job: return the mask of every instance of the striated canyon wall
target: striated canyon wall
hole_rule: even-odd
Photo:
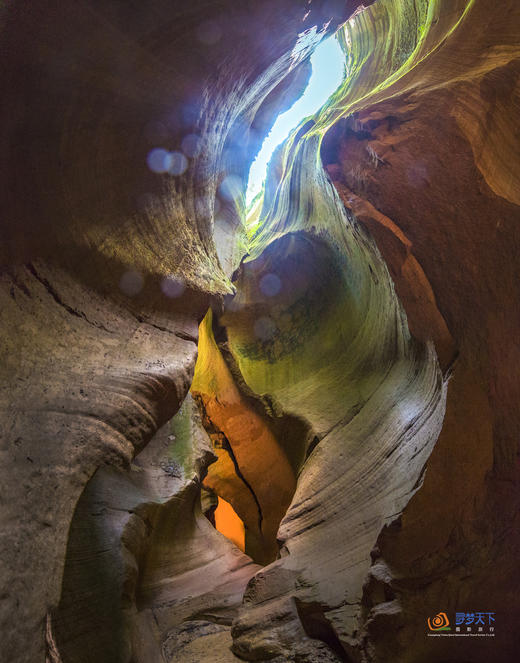
[[[424,0],[235,2],[119,2],[31,3],[20,0],[0,8],[2,104],[1,334],[0,658],[14,662],[195,663],[199,661],[347,661],[368,663],[513,662],[517,651],[518,486],[520,327],[518,251],[520,247],[520,7],[515,0]],[[243,197],[249,165],[273,119],[306,85],[309,55],[320,39],[345,24],[340,33],[347,66],[346,80],[321,111],[301,124],[275,154],[253,223],[248,221]],[[426,620],[437,612],[496,612],[495,638],[428,638]],[[245,534],[241,551],[218,525],[222,499]]]

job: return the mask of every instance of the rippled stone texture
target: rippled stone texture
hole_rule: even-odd
[[[87,0],[69,5],[18,0],[0,9],[3,66],[1,282],[2,387],[0,596],[1,654],[7,661],[43,661],[45,638],[50,662],[74,663],[93,652],[109,661],[237,660],[228,647],[247,659],[322,661],[349,658],[366,662],[512,661],[516,658],[518,525],[518,321],[519,179],[518,145],[520,9],[516,0],[379,0],[348,23],[344,38],[350,74],[325,111],[298,129],[279,154],[266,188],[259,233],[247,237],[241,195],[231,200],[228,192],[241,185],[260,135],[245,140],[249,124],[260,131],[308,74],[293,67],[313,49],[313,39],[294,57],[298,35],[310,26],[331,32],[357,9],[358,2],[174,3],[162,0],[142,4]],[[193,381],[199,324],[211,305],[223,331],[217,343],[242,402],[245,393],[262,403],[271,424],[280,414],[301,423],[302,436],[286,477],[296,477],[294,497],[277,534],[282,556],[262,571],[214,530],[198,505],[204,462],[189,476],[180,475],[169,457],[140,473],[130,463],[180,407]],[[460,609],[497,611],[497,638],[481,643],[426,638],[426,616]],[[161,174],[163,150],[179,152],[185,142],[188,158],[167,157],[172,174]],[[160,477],[170,483],[166,493],[140,485]],[[114,619],[98,631],[95,623],[100,613]],[[101,547],[85,533],[99,530]],[[96,553],[82,565],[83,550]]]
[[[382,527],[394,521],[420,484],[425,464],[440,431],[444,410],[445,386],[432,345],[421,345],[411,336],[388,271],[374,243],[346,210],[317,163],[318,138],[312,127],[286,150],[282,177],[273,202],[265,195],[263,223],[251,240],[252,249],[236,280],[238,293],[220,320],[228,332],[230,349],[247,384],[257,393],[268,393],[280,407],[307,419],[316,439],[299,474],[295,495],[278,531],[282,557],[250,582],[252,589],[232,630],[235,653],[251,661],[276,655],[292,660],[297,650],[295,630],[306,626],[311,633],[319,622],[329,630],[322,636],[329,646],[347,647],[355,642],[363,587],[371,562],[370,553]],[[265,292],[267,278],[276,279],[278,292]],[[265,332],[258,321],[271,321]]]
[[[325,139],[321,155],[343,201],[369,229],[389,267],[413,333],[420,338],[429,333],[445,366],[452,346],[458,353],[448,391],[446,416],[441,434],[428,465],[425,480],[396,525],[383,531],[379,538],[375,569],[387,566],[388,574],[374,572],[365,595],[364,625],[361,630],[370,661],[514,660],[518,602],[514,589],[514,564],[519,542],[515,525],[518,515],[518,414],[513,404],[518,401],[518,269],[519,223],[517,160],[510,152],[518,144],[520,10],[516,2],[501,1],[490,14],[488,3],[474,2],[433,2],[423,14],[417,51],[405,50],[406,39],[398,40],[400,23],[405,35],[409,19],[396,13],[396,3],[381,2],[360,16],[351,33],[356,73],[347,91],[346,105],[351,116],[337,124]],[[491,641],[444,638],[434,649],[424,635],[426,616],[483,604],[500,613],[500,636]],[[424,305],[413,291],[422,280],[417,264],[432,288]],[[385,47],[378,46],[379,26],[388,26],[396,38]],[[409,58],[393,76],[384,81],[395,62],[403,62],[402,52]],[[445,320],[453,345],[433,309],[433,301]],[[396,243],[409,246],[401,259],[396,256]],[[404,10],[413,5],[420,10],[422,3],[401,3]]]
[[[246,526],[245,551],[261,564],[273,561],[277,555],[276,535],[280,522],[290,503],[296,483],[293,469],[267,417],[254,409],[241,392],[214,339],[212,329],[212,316],[210,312],[201,324],[199,344],[199,355],[191,391],[197,397],[204,415],[205,427],[210,433],[218,460],[210,466],[204,484],[230,503]]]
[[[1,153],[3,222],[0,241],[2,349],[2,536],[0,559],[2,656],[11,661],[42,660],[47,612],[58,604],[69,527],[76,503],[88,479],[101,464],[127,465],[160,426],[174,414],[189,389],[195,361],[198,324],[210,306],[231,290],[228,278],[241,255],[239,220],[234,206],[223,201],[218,246],[213,239],[215,192],[228,174],[243,175],[248,161],[230,127],[249,124],[265,97],[312,48],[312,42],[291,57],[298,36],[308,25],[332,31],[357,5],[338,2],[247,3],[177,3],[155,0],[144,5],[90,0],[69,4],[19,0],[0,8],[3,94]],[[179,150],[187,134],[200,136],[200,152],[181,175],[158,174],[149,168],[152,149]]]

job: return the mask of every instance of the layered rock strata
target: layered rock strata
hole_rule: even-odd
[[[194,3],[187,5],[156,0],[143,6],[87,1],[69,4],[18,1],[0,8],[3,106],[1,146],[3,219],[0,245],[2,272],[1,306],[2,382],[2,540],[0,554],[2,656],[10,661],[43,660],[47,614],[59,603],[69,526],[77,503],[86,483],[100,465],[128,466],[134,456],[178,409],[190,385],[196,356],[197,326],[210,305],[232,290],[228,278],[240,255],[240,226],[236,208],[223,197],[218,246],[213,239],[216,191],[228,175],[242,176],[248,165],[230,129],[239,120],[248,126],[265,98],[290,71],[310,53],[318,38],[298,41],[300,33],[331,31],[358,6],[341,2],[251,3]],[[189,157],[178,155],[187,136],[194,145]]]
[[[276,153],[253,225],[247,225],[242,197],[248,165],[259,144],[260,132],[306,81],[305,60],[323,33],[332,32],[358,9],[357,2],[173,3],[154,0],[145,7],[87,0],[66,7],[20,1],[1,8],[4,105],[2,143],[4,221],[1,232],[2,458],[0,577],[1,655],[8,660],[57,662],[230,660],[408,662],[516,660],[518,517],[518,314],[519,186],[518,142],[520,10],[514,0],[501,0],[492,8],[482,0],[379,0],[350,19],[341,34],[347,65],[347,79],[323,110],[305,121]],[[483,642],[426,638],[426,618],[440,611],[497,611],[497,637]],[[247,525],[246,550],[267,566],[263,569],[219,534],[201,511],[201,483],[228,497]],[[200,361],[209,347],[214,357],[193,385],[200,322],[212,307],[214,320],[203,325]],[[259,506],[269,522],[268,533],[258,524]],[[201,409],[186,399],[190,385]]]

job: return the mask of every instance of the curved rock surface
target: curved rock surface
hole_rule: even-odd
[[[393,223],[411,244],[411,253],[427,277],[458,354],[448,392],[447,411],[441,434],[430,460],[422,489],[413,497],[398,526],[382,531],[377,550],[391,571],[385,583],[400,605],[398,614],[367,596],[364,637],[370,660],[435,661],[440,659],[513,661],[516,638],[513,625],[519,606],[510,586],[515,573],[508,561],[519,543],[513,525],[518,515],[516,455],[519,425],[511,403],[517,399],[518,331],[518,271],[516,265],[519,211],[514,192],[519,190],[515,159],[509,156],[518,115],[518,76],[520,16],[516,3],[502,2],[497,14],[490,15],[486,3],[476,1],[467,3],[430,3],[419,49],[401,70],[361,100],[353,84],[350,89],[353,115],[329,134],[321,154],[345,203],[371,231],[383,255],[392,251],[393,239],[382,226]],[[441,604],[454,612],[466,606],[500,604],[502,625],[500,640],[469,646],[458,640],[442,639],[434,651],[423,635],[425,615],[436,614]],[[392,3],[380,3],[359,17],[360,45],[376,42],[378,22],[388,22],[396,12]],[[426,321],[415,323],[417,307],[402,288],[410,273],[403,270],[393,277],[415,334]],[[447,348],[439,332],[435,344],[441,360]],[[359,73],[366,81],[367,71],[378,71],[368,63]],[[432,332],[440,326],[428,323]],[[398,628],[399,638],[389,634]]]
[[[251,240],[251,254],[246,260],[236,281],[238,293],[221,319],[229,338],[229,346],[248,385],[258,393],[268,393],[284,410],[305,417],[317,437],[300,472],[294,497],[277,533],[282,546],[282,558],[256,577],[249,598],[233,628],[235,653],[250,660],[277,655],[292,658],[294,645],[291,620],[304,621],[303,612],[312,626],[318,619],[328,626],[327,641],[350,646],[355,640],[363,584],[370,565],[370,554],[381,528],[397,517],[420,484],[424,466],[439,433],[444,411],[445,386],[432,348],[418,344],[410,335],[386,266],[371,239],[346,212],[338,196],[316,163],[320,143],[312,127],[294,140],[283,157],[284,169],[272,203],[266,193],[261,226]],[[259,616],[282,610],[280,625]],[[270,279],[278,283],[278,292],[262,297]],[[287,613],[287,601],[300,606]],[[349,549],[341,545],[348,531]]]
[[[274,2],[238,7],[235,3],[182,5],[156,0],[145,7],[88,1],[67,5],[20,1],[1,8],[2,88],[6,102],[2,112],[2,195],[4,214],[1,245],[2,283],[2,377],[3,443],[1,611],[2,649],[11,661],[42,659],[47,610],[58,603],[69,523],[84,484],[101,463],[127,463],[179,406],[189,387],[196,356],[197,326],[211,302],[231,290],[228,279],[235,259],[224,236],[217,253],[213,238],[215,191],[229,172],[240,174],[247,164],[234,150],[230,127],[240,118],[250,121],[263,100],[288,72],[312,50],[312,41],[291,56],[299,35],[307,25],[330,30],[353,9],[342,2],[282,5]],[[178,150],[187,135],[198,135],[200,153],[181,176],[161,175],[147,167],[152,149]],[[225,223],[226,233],[233,238],[239,222],[234,210]],[[229,58],[229,42],[235,45],[235,54]],[[165,164],[152,162],[156,172]]]
[[[520,108],[520,8],[515,0],[432,0],[212,2],[101,3],[89,0],[68,4],[17,0],[0,8],[2,123],[1,331],[0,650],[2,661],[76,663],[91,661],[153,663],[257,661],[404,663],[516,661],[520,610],[516,589],[519,502],[518,475],[520,174],[518,123]],[[307,58],[320,39],[340,26],[348,76],[324,108],[294,131],[272,159],[263,197],[248,225],[243,197],[248,167],[273,117],[303,88],[309,74]],[[439,612],[496,611],[495,638],[427,638],[425,620]],[[201,495],[203,483],[232,504],[246,526],[246,554],[217,532]],[[259,505],[268,526],[258,526]]]

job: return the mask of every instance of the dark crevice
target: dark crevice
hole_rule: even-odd
[[[149,325],[160,331],[166,332],[169,333],[173,333],[169,329],[165,327],[151,322],[141,315],[135,315],[136,318],[140,323]]]
[[[236,475],[243,483],[251,495],[256,505],[258,512],[258,525],[260,533],[262,530],[263,515],[260,503],[251,485],[245,477],[242,472],[229,440],[226,436],[215,424],[208,415],[202,399],[193,393],[193,397],[197,404],[201,415],[202,424],[213,440],[218,439],[221,448],[227,451],[233,463]]]
[[[258,523],[259,531],[262,532],[262,526],[263,518],[262,509],[259,501],[251,485],[244,476],[240,469],[239,465],[232,448],[230,443],[226,436],[222,434],[223,443],[223,447],[229,454],[234,466],[236,474],[240,478],[251,494],[254,500],[258,510]]]
[[[100,323],[91,321],[84,312],[76,309],[65,303],[61,298],[57,292],[49,282],[37,272],[35,268],[31,263],[27,263],[26,267],[31,274],[41,283],[54,300],[54,301],[68,312],[74,316],[84,320],[89,324],[97,328],[112,334],[113,332]]]
[[[312,441],[309,445],[307,449],[306,455],[306,459],[311,455],[314,450],[318,445],[320,441],[320,439],[318,436],[314,436],[313,440]]]
[[[176,331],[175,330],[174,335],[183,340],[189,341],[194,343],[197,344],[198,342],[197,338],[189,334],[182,332]]]
[[[150,320],[145,317],[141,315],[136,315],[135,317],[140,323],[149,325],[154,328],[167,333],[172,334],[183,340],[189,341],[197,344],[198,342],[197,338],[192,335],[186,333],[181,331],[173,330],[150,321]]]
[[[299,618],[306,633],[310,638],[322,641],[337,655],[339,659],[345,663],[352,663],[352,659],[346,653],[335,631],[325,615],[323,607],[319,603],[313,602],[304,602],[296,598],[295,599],[296,606]]]

